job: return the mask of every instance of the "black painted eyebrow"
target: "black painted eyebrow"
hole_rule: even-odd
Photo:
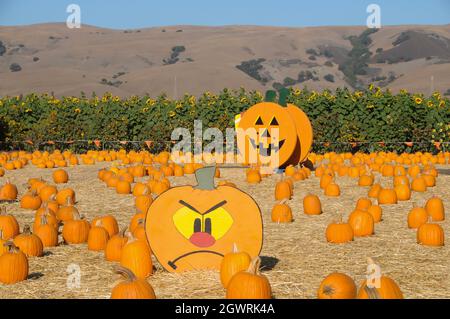
[[[201,215],[205,215],[219,208],[227,203],[227,201],[225,200],[213,206],[205,212],[203,213],[201,213],[195,208],[183,200],[179,200],[179,203],[192,210],[197,213]]]
[[[225,200],[215,205],[206,211],[203,215],[205,215],[219,208],[227,203],[227,201]]]
[[[202,215],[198,210],[189,204],[182,200],[179,200],[179,203],[185,206],[199,214]]]

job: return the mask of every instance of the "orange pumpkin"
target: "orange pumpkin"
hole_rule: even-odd
[[[131,270],[124,267],[118,266],[115,268],[115,272],[121,275],[124,280],[117,284],[112,290],[111,295],[111,299],[155,299],[156,297],[153,289],[147,281],[143,279],[137,278]]]
[[[393,279],[383,275],[380,275],[380,277],[374,279],[378,282],[368,284],[367,280],[364,280],[361,285],[357,297],[359,299],[403,299],[403,295],[400,289]],[[368,258],[368,264],[374,264],[373,260],[370,258]]]
[[[241,271],[234,275],[229,282],[227,287],[226,298],[229,299],[271,299],[272,295],[271,287],[269,282],[267,278],[259,273],[260,258],[256,256],[252,261],[249,267],[246,271]]]
[[[276,204],[275,204],[272,210],[271,215],[272,222],[281,223],[288,223],[293,221],[293,217],[291,208],[286,204],[287,200],[285,199]]]
[[[425,209],[429,216],[431,216],[432,220],[435,221],[443,221],[445,218],[445,211],[442,199],[438,197],[435,196],[427,200],[425,207]]]
[[[251,262],[251,258],[249,254],[245,252],[239,252],[236,244],[233,244],[233,248],[232,252],[225,254],[222,260],[220,268],[220,276],[221,282],[224,288],[227,288],[229,282],[234,275],[239,272],[248,269]]]
[[[328,242],[333,243],[345,243],[351,241],[353,241],[354,238],[354,234],[353,229],[350,224],[342,222],[342,215],[339,215],[338,219],[334,222],[328,225],[326,231],[326,238]]]
[[[373,234],[374,232],[374,220],[371,214],[365,211],[357,210],[355,210],[350,214],[348,222],[352,228],[354,233],[354,236],[369,236]]]
[[[315,195],[309,194],[303,198],[303,205],[304,213],[308,215],[318,215],[322,213],[321,203],[319,197]]]
[[[357,288],[352,278],[345,274],[341,273],[331,273],[322,281],[318,290],[318,299],[355,299],[357,294]]]

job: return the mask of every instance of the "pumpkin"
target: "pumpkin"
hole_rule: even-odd
[[[434,187],[436,184],[436,180],[434,176],[429,174],[422,174],[421,176],[424,180],[427,187]]]
[[[89,222],[81,218],[79,214],[75,213],[72,219],[66,221],[63,227],[62,234],[64,239],[66,243],[71,244],[76,244],[85,243],[88,239],[89,234],[90,226]]]
[[[121,232],[113,236],[109,239],[105,248],[105,258],[107,261],[111,261],[120,262],[123,247],[124,247],[128,240],[128,237],[125,235],[126,229],[125,227]]]
[[[380,206],[376,205],[371,205],[367,210],[367,212],[371,214],[375,223],[377,223],[381,221],[382,219],[382,209]]]
[[[43,202],[47,202],[51,200],[55,197],[56,197],[58,191],[56,187],[52,185],[44,185],[43,187],[38,190],[39,194],[40,197]]]
[[[63,169],[58,169],[54,171],[52,175],[53,179],[53,181],[57,184],[63,184],[68,182],[69,178],[68,173]]]
[[[285,169],[285,176],[293,176],[295,174],[296,170],[294,166],[292,165],[288,165]]]
[[[0,208],[0,230],[2,231],[3,239],[7,240],[12,238],[19,234],[20,230],[19,225],[16,219],[13,215],[7,214],[5,205]]]
[[[411,197],[411,192],[410,188],[408,184],[399,184],[395,186],[394,187],[394,191],[396,192],[397,198],[398,200],[402,201],[406,201],[410,199]]]
[[[40,219],[40,223],[39,227],[35,228],[35,233],[40,239],[43,245],[43,247],[52,247],[57,246],[58,242],[58,232],[56,228],[48,223],[46,215],[44,215],[46,214],[42,215]]]
[[[305,214],[310,215],[318,215],[322,213],[321,202],[318,196],[310,194],[309,194],[304,197],[303,202],[303,209]]]
[[[87,244],[88,242],[88,249],[94,251],[100,251],[105,250],[107,243],[109,239],[109,234],[107,230],[103,227],[102,222],[101,220],[97,220],[90,228],[88,235]]]
[[[355,210],[350,214],[348,222],[352,228],[354,233],[354,236],[358,237],[363,236],[371,236],[374,232],[374,220],[371,214],[365,211]]]
[[[378,286],[372,284],[368,285],[367,280],[364,280],[361,285],[357,297],[359,299],[403,299],[403,295],[400,289],[394,280],[386,276],[382,275],[378,278],[379,282]],[[368,258],[368,264],[374,264],[373,260],[370,258]]]
[[[149,188],[146,184],[138,182],[138,183],[135,184],[133,188],[132,194],[136,197],[144,194],[148,194],[150,192]]]
[[[256,202],[248,195],[235,187],[225,186],[215,187],[214,182],[215,167],[211,166],[198,169],[195,173],[198,184],[194,187],[190,185],[171,188],[155,199],[148,211],[145,218],[145,228],[151,248],[159,262],[166,270],[173,272],[179,272],[191,269],[219,269],[223,255],[228,252],[234,242],[252,257],[258,256],[262,245],[262,223],[261,212]],[[245,208],[245,214],[242,213]]]
[[[374,176],[372,175],[363,175],[359,177],[358,185],[361,186],[372,186],[374,181]]]
[[[386,188],[382,188],[384,189],[381,189],[378,195],[378,204],[397,204],[397,195],[395,191],[396,190]]]
[[[147,242],[145,228],[144,229],[145,224],[143,219],[139,219],[138,222],[137,227],[135,227],[132,233],[135,238],[138,239],[142,240],[145,242]]]
[[[11,242],[7,242],[3,244],[9,249],[0,256],[0,282],[3,284],[13,284],[27,279],[29,267],[27,258],[25,254],[21,251]]]
[[[119,194],[130,194],[131,192],[131,185],[128,181],[121,178],[117,183],[116,188],[116,192]]]
[[[333,182],[327,185],[325,189],[325,195],[327,196],[336,197],[340,196],[340,189],[339,185],[338,185]]]
[[[323,189],[325,189],[329,184],[333,182],[333,176],[328,174],[323,174],[320,179],[320,187]]]
[[[382,188],[380,184],[376,183],[377,184],[373,184],[368,193],[368,197],[373,198],[378,198],[379,192],[380,192]]]
[[[13,184],[11,184],[9,179],[8,178],[6,182],[0,189],[0,200],[11,201],[13,201],[17,199],[18,192],[17,187]]]
[[[71,201],[71,203],[75,203],[76,202],[75,197],[75,193],[72,189],[68,188],[67,188],[59,191],[56,196],[56,201],[57,201],[59,205],[63,205],[67,203],[67,198],[70,197]]]
[[[291,187],[288,181],[278,181],[275,187],[275,200],[290,199],[291,199],[292,193]]]
[[[408,224],[408,227],[411,228],[415,229],[426,223],[428,219],[428,215],[427,211],[423,208],[419,207],[413,207],[409,213],[408,214],[407,220]]]
[[[170,185],[162,181],[157,181],[152,188],[152,192],[156,194],[156,195],[160,195],[161,194],[170,188]]]
[[[111,299],[156,299],[154,291],[152,287],[146,280],[137,278],[131,270],[127,268],[119,266],[116,266],[115,273],[120,274],[124,280],[117,284],[112,290],[111,295]]]
[[[356,209],[362,210],[366,210],[367,211],[372,205],[372,203],[370,199],[368,198],[359,198],[356,205]]]
[[[43,255],[43,244],[40,238],[36,235],[31,233],[30,225],[26,225],[23,230],[23,233],[18,235],[14,239],[14,245],[20,249],[26,256],[35,256],[39,257]]]
[[[354,235],[353,229],[350,224],[342,222],[342,215],[339,214],[339,215],[338,219],[327,226],[326,232],[326,236],[327,242],[334,243],[345,243],[351,241],[353,241]]]
[[[120,260],[120,265],[129,269],[139,278],[144,279],[150,276],[153,272],[153,265],[151,257],[151,251],[148,245],[145,241],[141,240],[131,237],[127,242],[122,249],[122,252]]]
[[[65,222],[72,219],[74,215],[79,213],[77,208],[73,205],[72,199],[73,198],[69,196],[66,200],[66,205],[61,207],[57,210],[56,215],[57,219],[63,222]]]
[[[345,274],[336,272],[332,273],[323,279],[318,290],[318,299],[355,299],[357,294],[357,288],[355,283],[352,278]]]
[[[245,252],[239,252],[236,244],[233,244],[233,248],[232,252],[225,254],[221,262],[220,271],[220,276],[221,282],[224,288],[227,288],[229,282],[234,275],[239,272],[248,269],[251,262],[251,258],[249,254]]]
[[[417,243],[428,246],[444,246],[444,231],[442,227],[438,224],[428,222],[419,226],[417,233]]]
[[[262,178],[260,172],[257,170],[251,170],[251,171],[247,173],[247,182],[252,184],[261,182]]]
[[[20,201],[20,207],[25,209],[29,209],[36,210],[41,206],[42,202],[40,197],[35,194],[37,193],[33,191],[30,193],[28,193],[23,196]]]
[[[444,206],[442,200],[438,197],[435,196],[427,200],[425,207],[425,209],[429,216],[431,216],[432,220],[435,221],[443,221],[445,218],[445,211]]]
[[[135,200],[135,206],[138,211],[145,212],[148,210],[153,201],[153,199],[151,195],[145,191],[145,193],[136,197]]]
[[[309,152],[312,142],[312,127],[307,117],[299,107],[286,104],[286,98],[289,92],[286,90],[280,91],[279,104],[275,103],[276,93],[273,91],[267,91],[265,101],[252,106],[241,115],[239,123],[236,125],[238,146],[240,154],[243,154],[245,164],[255,160],[258,162],[269,164],[273,167],[285,167],[291,164],[295,165],[305,160]],[[273,156],[276,156],[276,163],[272,162]],[[277,129],[277,141],[274,137]]]
[[[283,200],[279,203],[274,205],[272,209],[271,216],[272,222],[281,223],[288,223],[293,221],[293,217],[291,208],[286,204],[287,200]]]
[[[270,284],[267,278],[263,275],[259,273],[260,259],[259,257],[255,257],[252,261],[246,271],[241,271],[235,274],[231,279],[228,284],[226,291],[226,299],[271,299],[272,295],[271,288]]]
[[[420,192],[424,192],[427,190],[427,186],[424,178],[422,177],[417,177],[415,178],[414,178],[411,184],[411,188],[413,191]]]
[[[104,215],[106,216],[97,217],[93,219],[91,223],[91,227],[97,225],[97,222],[100,221],[100,226],[104,228],[108,233],[109,237],[113,236],[119,232],[119,227],[117,221],[114,216],[110,215]]]

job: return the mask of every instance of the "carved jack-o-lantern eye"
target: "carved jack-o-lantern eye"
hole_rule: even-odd
[[[207,233],[217,240],[223,237],[231,227],[233,223],[233,219],[229,213],[222,207],[219,204],[223,205],[224,202],[215,205],[204,213],[200,213],[195,208],[183,201],[179,202],[185,206],[175,212],[173,219],[174,224],[179,233],[188,240],[196,233]]]
[[[276,117],[273,117],[273,118],[270,123],[271,126],[278,126],[279,125],[277,120]]]
[[[255,124],[256,125],[264,125],[264,124],[261,117],[259,116],[256,121]]]

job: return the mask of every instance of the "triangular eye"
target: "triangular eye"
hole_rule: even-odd
[[[263,121],[262,121],[261,117],[258,117],[257,122],[256,120],[255,125],[263,125]]]
[[[278,126],[279,124],[275,117],[274,117],[270,123],[271,127],[273,125],[274,126]]]

